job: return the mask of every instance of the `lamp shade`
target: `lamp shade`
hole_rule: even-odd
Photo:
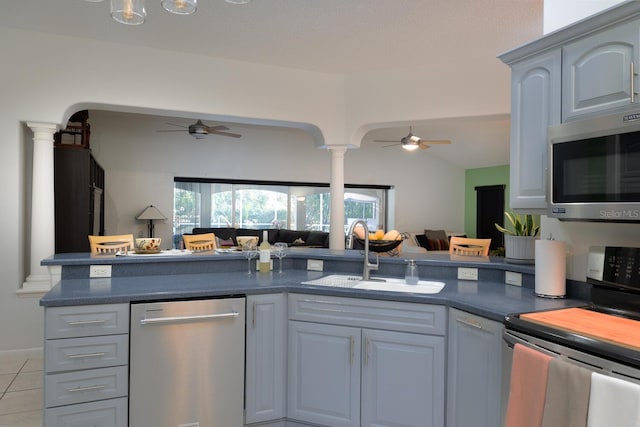
[[[196,11],[197,5],[197,0],[162,0],[161,3],[164,9],[172,13],[182,15],[187,15],[192,14]]]
[[[111,15],[113,19],[120,23],[130,25],[139,25],[145,22],[146,12],[144,5],[144,0],[111,0]]]
[[[136,216],[136,219],[141,220],[167,220],[166,216],[161,213],[155,206],[150,205],[144,209],[141,213]]]

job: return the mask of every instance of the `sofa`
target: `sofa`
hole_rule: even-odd
[[[426,229],[421,232],[410,232],[406,233],[408,236],[403,244],[403,248],[407,249],[412,248],[421,248],[426,251],[439,251],[448,252],[449,248],[449,241],[452,236],[461,236],[465,237],[465,233],[447,231],[440,229]]]
[[[321,231],[298,230],[278,229],[267,229],[269,243],[283,242],[292,247],[306,247],[329,248],[329,233]],[[230,246],[237,246],[237,242],[236,238],[239,236],[257,236],[261,244],[264,230],[225,227],[227,228],[194,228],[192,234],[214,233],[219,247]]]

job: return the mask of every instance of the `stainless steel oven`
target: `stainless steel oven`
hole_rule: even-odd
[[[618,247],[592,247],[589,256],[587,280],[591,286],[591,300],[581,307],[551,310],[545,312],[512,314],[505,318],[505,330],[503,334],[503,380],[502,395],[503,425],[508,401],[513,350],[517,343],[555,357],[563,357],[568,361],[593,371],[640,384],[640,340],[636,339],[640,330],[640,248]],[[599,321],[603,324],[623,325],[629,332],[614,337],[606,334],[598,323],[581,322],[582,316]]]
[[[598,356],[586,351],[581,351],[541,338],[513,330],[505,329],[503,337],[502,394],[501,398],[502,418],[502,425],[504,425],[509,394],[511,370],[511,363],[513,356],[513,349],[515,344],[520,344],[554,357],[563,357],[572,363],[593,371],[640,384],[640,368],[628,364],[620,363],[608,358]]]

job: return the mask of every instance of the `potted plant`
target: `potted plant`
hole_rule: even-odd
[[[496,224],[495,225],[498,230],[504,234],[505,254],[506,259],[514,262],[527,263],[535,263],[535,241],[538,237],[540,226],[535,224],[532,214],[526,214],[523,216],[513,213],[505,212],[505,216],[513,229],[509,229]]]

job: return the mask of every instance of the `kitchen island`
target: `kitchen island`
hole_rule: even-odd
[[[284,270],[283,275],[276,272],[247,274],[247,262],[241,253],[192,253],[167,251],[160,255],[120,256],[98,256],[85,253],[57,254],[42,261],[43,266],[62,266],[60,281],[39,301],[42,306],[77,305],[227,296],[285,292],[296,292],[447,305],[500,321],[509,313],[541,310],[581,304],[581,298],[552,300],[536,297],[534,293],[534,267],[530,265],[513,264],[500,257],[470,257],[454,256],[444,253],[411,254],[410,259],[416,260],[421,280],[443,281],[446,287],[437,294],[417,294],[305,285],[301,283],[332,274],[361,274],[362,256],[358,250],[296,249],[290,251],[283,260]],[[372,273],[374,277],[403,277],[407,257],[379,257],[379,270]],[[90,278],[90,266],[111,266],[111,277]],[[478,280],[458,280],[458,268],[477,269]],[[521,286],[505,285],[505,276],[507,272],[521,275]],[[307,260],[322,261],[323,271],[307,271]]]
[[[206,253],[164,252],[158,255],[98,256],[87,254],[60,254],[42,261],[44,265],[61,268],[59,281],[40,303],[45,307],[47,327],[45,349],[47,360],[63,347],[75,353],[78,343],[105,346],[110,339],[121,354],[105,358],[106,368],[92,361],[52,371],[45,362],[45,390],[56,380],[113,370],[113,386],[96,389],[90,378],[74,385],[76,401],[47,399],[44,419],[54,426],[82,412],[90,421],[109,412],[123,426],[127,415],[136,404],[134,392],[140,385],[122,385],[129,369],[137,370],[129,353],[138,341],[129,337],[129,326],[141,319],[130,319],[129,311],[136,305],[207,299],[245,299],[246,342],[244,383],[244,425],[269,427],[306,426],[422,425],[440,427],[462,415],[483,412],[486,419],[475,418],[475,425],[496,426],[500,417],[500,379],[502,320],[506,314],[582,305],[581,299],[548,300],[533,295],[534,267],[507,263],[503,258],[452,257],[448,253],[414,254],[421,279],[446,283],[441,292],[433,294],[381,291],[302,284],[330,274],[361,275],[363,254],[354,250],[298,249],[289,251],[284,259],[283,273],[247,273],[247,262],[242,253]],[[379,270],[373,272],[373,277],[403,277],[406,260],[399,257],[380,257]],[[79,331],[73,336],[48,333],[56,318],[69,318]],[[505,285],[506,274],[516,275],[523,286]],[[104,348],[80,350],[81,355],[110,354]],[[465,390],[484,390],[468,403],[463,397]],[[103,275],[109,270],[111,277],[90,278],[91,271]],[[471,366],[458,356],[474,355]],[[458,280],[461,275],[479,280]],[[202,343],[203,348],[211,348],[212,343]],[[131,427],[140,425],[130,418]]]

